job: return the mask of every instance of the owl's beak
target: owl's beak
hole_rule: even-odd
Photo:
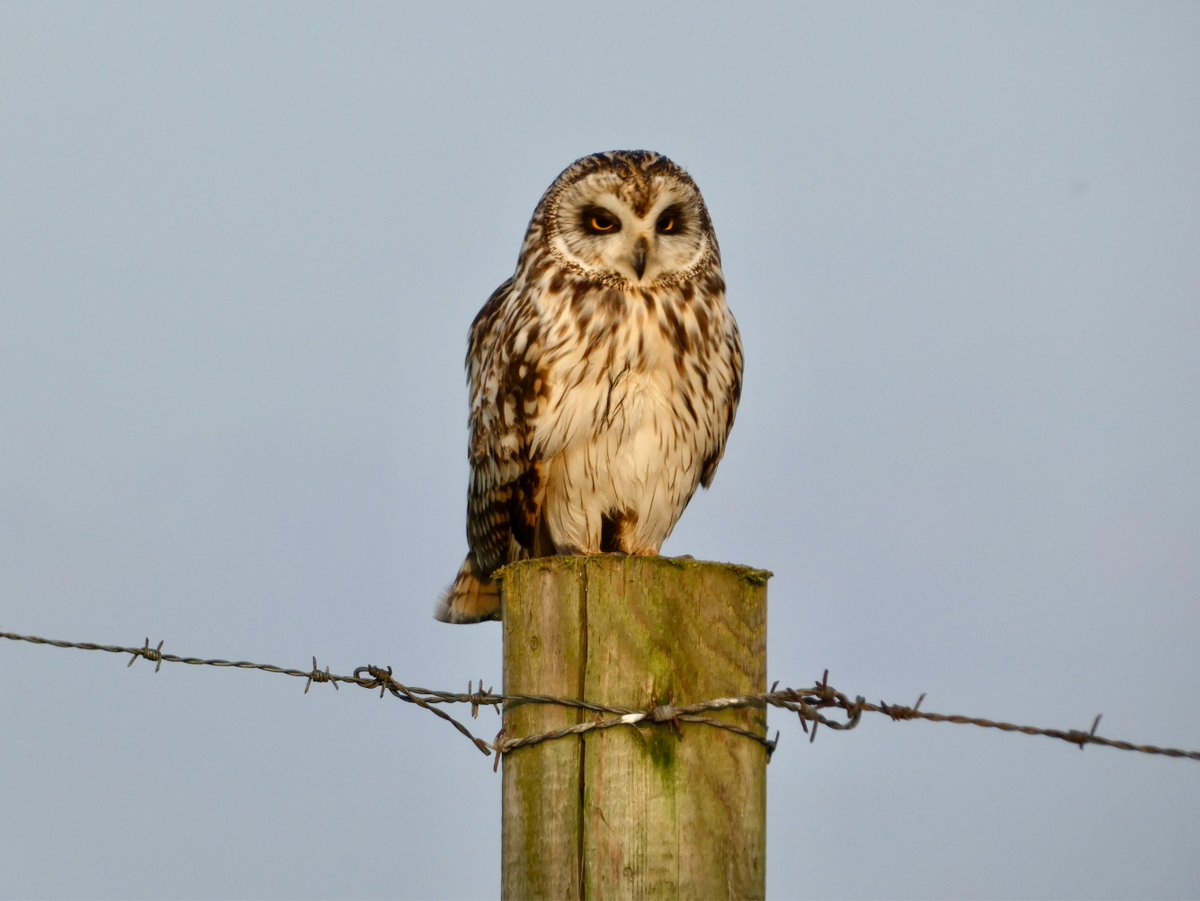
[[[633,267],[639,280],[643,277],[645,270],[647,256],[649,247],[645,237],[640,237],[637,241],[633,252],[632,261]]]

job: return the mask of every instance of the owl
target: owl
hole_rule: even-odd
[[[701,193],[688,173],[667,158],[651,151],[610,151],[583,157],[564,170],[545,192],[532,215],[514,274],[492,294],[470,327],[466,364],[470,403],[467,532],[469,553],[434,615],[443,622],[466,623],[501,618],[500,599],[493,572],[512,560],[558,554],[657,554],[699,485],[711,485],[741,398],[743,355],[738,328],[727,306],[717,239]]]

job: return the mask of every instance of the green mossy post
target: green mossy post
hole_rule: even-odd
[[[765,889],[765,747],[749,738],[703,723],[642,723],[573,735],[514,750],[503,757],[502,889],[504,898],[763,898]],[[505,692],[550,695],[639,710],[666,703],[677,705],[766,691],[766,582],[770,573],[739,566],[664,558],[604,556],[544,558],[509,565],[502,573]],[[504,736],[513,739],[570,726],[603,715],[554,705],[516,703],[504,710]],[[705,714],[765,736],[766,713],[759,707]]]

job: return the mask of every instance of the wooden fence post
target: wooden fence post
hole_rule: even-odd
[[[762,898],[765,890],[765,747],[753,739],[702,723],[626,725],[569,736],[510,751],[503,758],[502,892],[505,898]],[[607,556],[535,559],[511,565],[503,571],[504,692],[550,695],[642,711],[660,703],[677,705],[766,691],[766,572],[738,566],[664,558]],[[612,715],[552,705],[515,703],[504,710],[504,736],[510,740]],[[763,708],[745,708],[704,714],[765,736],[766,714]]]

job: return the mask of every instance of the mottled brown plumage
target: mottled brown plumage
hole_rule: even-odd
[[[567,553],[657,554],[698,486],[711,484],[736,412],[741,389],[742,349],[735,321],[726,306],[718,246],[707,209],[691,176],[666,158],[650,151],[614,151],[587,156],[568,167],[543,195],[530,222],[515,274],[494,292],[472,324],[466,361],[470,399],[470,481],[467,510],[468,555],[436,614],[446,622],[472,622],[500,617],[499,594],[491,576],[498,567],[522,557]]]

